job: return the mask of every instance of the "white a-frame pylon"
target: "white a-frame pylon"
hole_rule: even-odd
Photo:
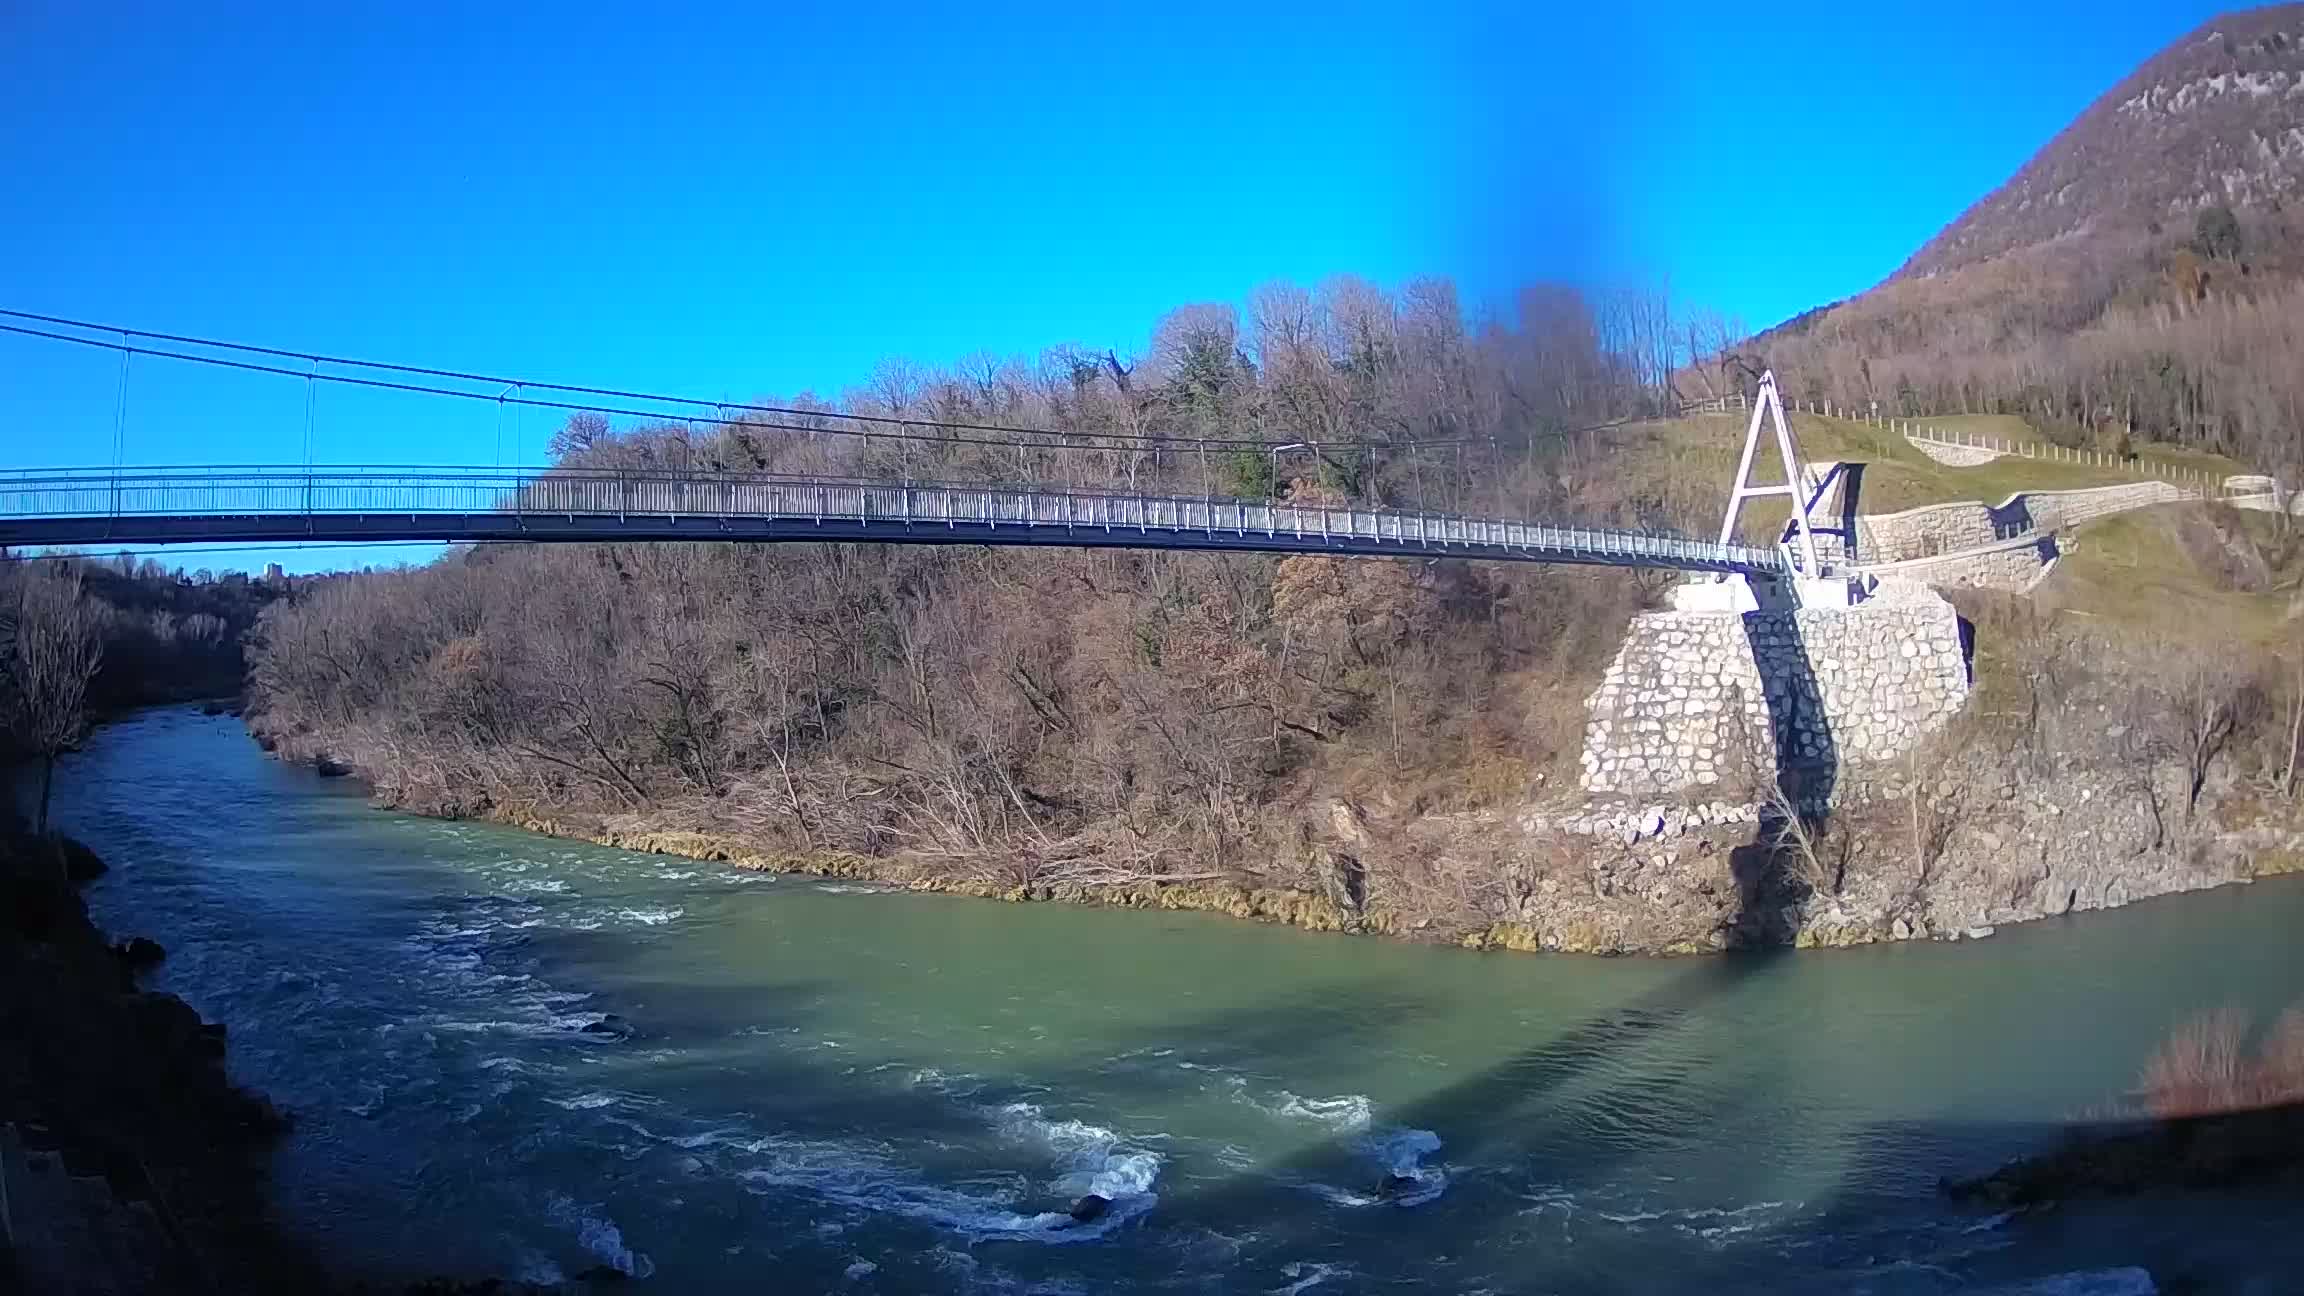
[[[1728,501],[1720,535],[1722,545],[1734,542],[1741,508],[1748,498],[1782,495],[1791,501],[1791,522],[1782,539],[1787,548],[1797,544],[1791,555],[1800,576],[1815,580],[1820,574],[1813,535],[1810,525],[1808,486],[1798,448],[1782,406],[1773,371],[1763,373],[1752,409],[1746,438]],[[1760,444],[1764,420],[1771,426],[1784,473],[1784,485],[1756,486],[1751,484],[1752,467]]]

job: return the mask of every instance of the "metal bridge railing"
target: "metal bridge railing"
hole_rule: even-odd
[[[356,466],[318,468],[254,466],[0,472],[0,520],[166,517],[481,515],[635,519],[726,518],[836,521],[905,528],[1022,527],[1235,538],[1248,548],[1256,537],[1324,542],[1342,551],[1460,549],[1640,565],[1769,573],[1784,568],[1780,551],[1632,531],[1424,512],[1239,499],[1119,494],[1060,489],[657,470],[555,469],[537,472],[479,468]]]

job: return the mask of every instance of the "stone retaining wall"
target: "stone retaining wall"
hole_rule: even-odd
[[[1894,563],[1866,565],[1859,570],[1878,579],[1914,581],[1936,588],[1979,588],[2020,592],[2030,589],[2042,577],[2060,553],[2054,536],[2037,533],[1958,553]]]
[[[1992,507],[1974,500],[1920,507],[1890,514],[1864,516],[1860,534],[1866,544],[1859,560],[1866,562],[1896,562],[1950,553],[1986,545],[2018,533],[2001,529]]]
[[[1867,547],[1859,558],[1867,564],[1902,562],[1978,548],[2034,532],[2058,530],[2116,512],[2196,498],[2178,487],[2158,480],[2073,490],[2018,492],[1997,506],[1971,501],[1925,506],[1892,514],[1863,516],[1859,531]]]
[[[2004,451],[1983,446],[1952,443],[1907,435],[1907,440],[1918,452],[1936,462],[1955,467],[1981,466],[2004,456]]]
[[[2198,494],[2164,481],[2143,481],[2116,486],[2076,490],[2031,492],[2011,498],[2010,503],[2025,500],[2035,529],[2050,530],[2069,528],[2098,517],[2138,508],[2197,499]]]
[[[1885,581],[1872,598],[1851,608],[1746,613],[1660,612],[1638,616],[1590,703],[1581,784],[1589,794],[1630,796],[1740,794],[1785,766],[1832,772],[1844,763],[1892,760],[1944,723],[1966,699],[1969,681],[1957,615],[1946,601],[1923,586]]]
[[[2268,493],[2228,498],[2220,502],[2239,509],[2280,513],[2284,512],[2291,517],[2304,516],[2304,493],[2292,494],[2283,499],[2280,495]]]

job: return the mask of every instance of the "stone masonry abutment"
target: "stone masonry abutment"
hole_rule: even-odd
[[[1661,611],[1638,615],[1590,703],[1580,783],[1592,796],[1737,798],[1751,793],[1753,780],[1799,769],[1829,784],[1842,766],[1893,761],[1945,723],[1966,700],[1971,682],[1958,614],[1946,600],[1922,585],[1883,581],[1872,597],[1852,607],[1744,612]]]

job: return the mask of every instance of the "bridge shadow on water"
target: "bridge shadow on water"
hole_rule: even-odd
[[[1716,1291],[1932,1293],[2020,1283],[2050,1273],[2146,1264],[2156,1273],[2215,1276],[2254,1263],[2238,1241],[2207,1257],[2187,1244],[2187,1215],[2116,1204],[2074,1226],[2062,1216],[1999,1218],[1990,1208],[1953,1206],[1936,1192],[1935,1175],[1986,1173],[2008,1155],[2053,1143],[2057,1126],[1927,1121],[1850,1123],[1791,1101],[1819,1091],[1804,1062],[1781,1051],[1791,989],[1780,980],[1802,956],[1776,947],[1646,966],[1581,958],[1422,951],[1418,956],[1489,966],[1496,975],[1452,982],[1493,1005],[1495,1034],[1527,1038],[1468,1074],[1431,1059],[1435,1084],[1419,1096],[1373,1106],[1363,1126],[1271,1113],[1293,1137],[1291,1151],[1251,1166],[1221,1158],[1189,1125],[1166,1132],[1129,1095],[1204,1094],[1222,1105],[1228,1077],[1245,1078],[1249,1104],[1270,1105],[1283,1071],[1307,1095],[1326,1094],[1311,1077],[1364,1073],[1369,1059],[1421,1054],[1419,1024],[1447,1011],[1446,990],[1385,980],[1383,969],[1262,995],[1245,983],[1221,1008],[1067,1038],[1063,1061],[1023,1060],[984,1094],[956,1098],[865,1073],[807,1045],[837,1026],[831,982],[799,978],[773,985],[702,985],[639,971],[614,933],[559,933],[541,953],[586,961],[606,973],[596,1007],[632,1018],[635,1046],[680,1043],[674,1087],[711,1091],[759,1127],[886,1133],[971,1146],[982,1137],[988,1095],[1026,1091],[1050,1110],[1145,1138],[1165,1157],[1157,1208],[1089,1246],[1043,1251],[1033,1242],[977,1243],[981,1260],[1133,1287],[1182,1255],[1215,1290],[1284,1291],[1310,1261],[1352,1271],[1326,1289],[1600,1293]],[[1534,986],[1602,971],[1644,983],[1605,1006],[1545,1021]],[[790,1047],[712,1049],[736,1019],[791,1039]],[[1386,1189],[1390,1174],[1445,1176],[1446,1188],[1427,1199]],[[1822,1164],[1821,1186],[1780,1202],[1786,1167]],[[1065,1205],[1033,1178],[1016,1204],[1026,1212]],[[1250,1239],[1235,1259],[1209,1258],[1210,1239]],[[1427,1152],[1401,1138],[1418,1130],[1437,1139]],[[2255,1243],[2259,1253],[2282,1235],[2269,1222]],[[1342,942],[1342,937],[1275,933],[1282,940]],[[2243,1290],[2215,1283],[2169,1291]]]
[[[2304,1261],[2304,1237],[2287,1226],[2299,1197],[2295,1186],[2208,1193],[2156,1192],[2029,1213],[1949,1201],[1938,1178],[1977,1175],[2070,1138],[2072,1125],[2057,1121],[1847,1120],[1845,1113],[1794,1106],[1786,1095],[1820,1092],[1802,1061],[1758,1047],[1785,993],[1775,982],[1801,955],[1779,948],[1688,960],[1657,984],[1414,1099],[1374,1108],[1365,1128],[1307,1129],[1296,1152],[1224,1175],[1164,1175],[1159,1209],[1136,1227],[1181,1238],[1212,1235],[1253,1239],[1253,1252],[1219,1290],[1284,1291],[1308,1259],[1346,1270],[1335,1291],[1408,1289],[1571,1294],[1714,1292],[1935,1294],[1959,1291],[2256,1296]],[[1259,1058],[1323,1059],[1399,1044],[1412,996],[1379,996],[1341,1039],[1322,1028],[1336,1013],[1306,1011],[1317,998],[1365,995],[1358,981],[1173,1024],[1155,1037],[1095,1040],[1095,1047],[1185,1040],[1194,1059],[1252,1069]],[[1387,1155],[1419,1130],[1435,1136],[1427,1152],[1399,1161]],[[1093,1065],[1047,1079],[1061,1092],[1090,1084]],[[1499,998],[1498,1025],[1512,1030],[1512,1000]],[[1544,956],[1567,975],[1580,956]]]

